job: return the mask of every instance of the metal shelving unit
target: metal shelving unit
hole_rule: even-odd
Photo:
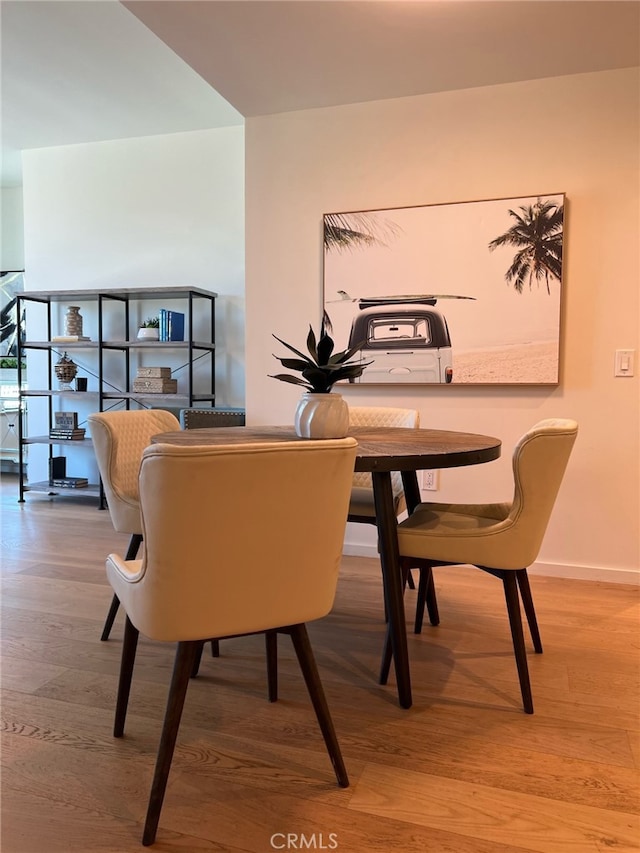
[[[25,311],[26,340],[18,342],[18,381],[20,409],[27,417],[18,418],[18,435],[19,501],[23,502],[27,491],[45,492],[49,494],[99,497],[101,507],[104,499],[101,483],[70,489],[55,487],[48,481],[28,482],[26,473],[25,450],[29,444],[49,444],[49,460],[54,456],[54,447],[61,446],[67,449],[93,448],[90,436],[80,440],[51,439],[48,435],[29,436],[27,403],[30,398],[47,399],[49,428],[53,425],[55,407],[59,400],[76,399],[91,403],[95,412],[114,408],[149,407],[186,408],[195,404],[214,407],[215,403],[215,305],[216,293],[192,287],[142,289],[26,291],[17,296],[18,317]],[[180,394],[137,393],[132,390],[137,356],[143,352],[185,353],[186,377]],[[137,324],[133,322],[131,309],[137,302],[178,302],[185,313],[185,341],[153,341],[135,339]],[[57,303],[84,305],[97,302],[95,341],[54,341],[52,307]],[[54,358],[61,350],[96,355],[97,391],[70,391],[55,388]],[[44,351],[47,356],[48,387],[40,389],[25,388],[22,361],[29,351]],[[47,340],[29,340],[29,307],[40,306],[34,310],[44,311]],[[209,360],[209,386],[202,392],[194,392],[194,360],[203,357]],[[104,356],[110,352],[120,353],[123,359],[120,365],[123,381],[117,384],[108,380]],[[117,330],[116,338],[105,338],[104,329]],[[202,335],[197,340],[193,337],[196,318]]]

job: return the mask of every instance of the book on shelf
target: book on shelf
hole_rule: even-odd
[[[159,309],[158,315],[159,323],[159,341],[163,341],[167,340],[166,336],[167,320],[167,309]]]
[[[184,313],[173,311],[167,311],[167,341],[184,341]]]
[[[53,478],[52,485],[56,487],[67,488],[80,488],[88,486],[88,479],[83,477],[63,477],[59,478]]]
[[[54,343],[70,343],[86,341],[90,341],[92,339],[90,337],[81,335],[63,335],[59,336],[52,336],[51,341]]]
[[[57,431],[59,429],[70,430],[78,428],[78,412],[68,412],[58,411],[54,413],[54,427]]]
[[[184,341],[184,313],[163,309],[159,309],[159,340],[167,342],[170,341]]]
[[[52,429],[49,432],[49,439],[74,440],[84,440],[87,431],[82,427],[81,429],[72,430]]]

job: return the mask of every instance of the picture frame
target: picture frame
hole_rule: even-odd
[[[565,193],[554,193],[507,198],[323,214],[323,305],[338,351],[362,343],[359,357],[370,364],[353,384],[482,385],[559,385]]]

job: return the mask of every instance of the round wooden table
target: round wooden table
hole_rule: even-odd
[[[397,541],[397,526],[391,482],[391,472],[401,472],[408,511],[412,512],[421,500],[417,479],[417,470],[467,466],[485,463],[500,458],[501,441],[495,437],[461,432],[424,429],[375,427],[353,427],[348,431],[358,442],[354,471],[371,473],[372,477],[385,601],[387,610],[399,701],[402,707],[409,708],[412,703],[410,674],[403,597],[403,585]],[[181,445],[227,445],[263,442],[306,441],[295,435],[293,427],[278,426],[210,428],[169,432],[154,436],[151,442]]]

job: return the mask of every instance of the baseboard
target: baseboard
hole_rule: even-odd
[[[558,577],[562,578],[636,585],[640,585],[640,569],[618,569],[595,566],[584,566],[569,564],[555,564],[540,562],[536,562],[528,569],[531,575]],[[343,555],[365,557],[378,559],[379,555],[376,546],[363,543],[345,543],[343,547]]]
[[[635,585],[640,585],[640,569],[619,569],[596,566],[584,566],[568,564],[556,564],[536,562],[529,569],[530,575],[536,575],[605,582]]]
[[[352,556],[374,558],[378,558],[379,556],[376,545],[369,545],[361,543],[347,543],[345,542],[343,546],[343,555],[348,556]]]

